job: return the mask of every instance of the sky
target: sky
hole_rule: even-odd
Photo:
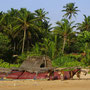
[[[81,11],[77,13],[79,14],[76,16],[77,17],[72,19],[75,20],[76,23],[80,23],[82,22],[84,18],[83,15],[85,14],[86,16],[90,16],[90,0],[0,0],[0,11],[6,12],[6,11],[11,9],[12,8],[17,9],[24,8],[28,8],[26,9],[32,12],[33,12],[38,9],[43,8],[44,8],[46,12],[49,12],[49,14],[47,15],[50,19],[50,24],[51,22],[54,27],[56,22],[61,20],[63,15],[66,14],[62,12],[63,8],[63,6],[64,6],[68,3],[75,3],[75,6],[78,6],[78,10],[79,10]]]

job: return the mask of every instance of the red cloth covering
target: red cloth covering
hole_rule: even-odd
[[[25,72],[17,79],[34,79],[34,78],[36,74],[34,73]]]
[[[9,75],[8,73],[8,77],[7,75],[6,78],[11,79],[44,79],[48,78],[48,74],[47,76],[48,73],[47,72],[43,73],[41,73],[37,74],[37,77],[36,74],[36,73],[25,72],[21,71],[12,71]],[[60,75],[56,72],[54,72],[54,77],[50,76],[50,78],[51,80],[56,79],[60,79]],[[1,73],[0,76],[1,77],[5,76],[5,74],[2,75]]]
[[[24,73],[21,71],[13,71],[9,74],[8,75],[6,78],[11,79],[17,79]]]
[[[8,74],[8,75],[4,73],[0,73],[0,78],[5,77],[9,79],[9,78],[12,79],[44,79],[48,78],[51,80],[56,80],[61,79],[61,75],[59,74],[57,73],[59,72],[54,72],[54,76],[50,76],[50,78],[49,78],[47,74],[49,74],[47,72],[41,73],[40,73],[36,75],[36,73],[32,73],[24,71],[12,71],[12,72]],[[72,71],[63,71],[63,79],[65,80],[70,79],[70,72]],[[74,70],[73,71],[73,75],[75,75],[77,71],[81,70],[80,69],[76,69]]]

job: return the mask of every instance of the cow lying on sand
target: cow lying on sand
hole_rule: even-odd
[[[49,79],[47,80],[54,80],[59,79],[64,80],[73,79],[73,76],[76,75],[77,75],[78,79],[80,79],[80,75],[82,71],[83,72],[85,76],[87,73],[85,70],[81,70],[81,68],[78,68],[70,71],[66,71],[60,70],[62,71],[56,70],[58,71],[50,70],[48,72],[48,77]],[[55,74],[56,74],[56,75],[55,76]]]

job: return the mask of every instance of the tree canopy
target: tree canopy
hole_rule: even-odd
[[[68,3],[62,8],[65,8],[61,11],[65,12],[61,20],[58,20],[55,27],[52,27],[52,24],[50,23],[50,19],[51,18],[47,17],[48,12],[47,12],[43,9],[38,9],[33,12],[30,11],[25,8],[16,9],[12,8],[6,12],[0,12],[0,60],[3,59],[8,62],[11,63],[21,63],[29,54],[30,56],[37,55],[45,55],[49,56],[54,64],[55,65],[65,65],[65,66],[69,65],[69,61],[71,66],[72,65],[73,65],[75,61],[76,63],[75,65],[79,64],[82,65],[90,65],[90,42],[90,16],[88,16],[84,15],[84,20],[80,23],[75,23],[75,21],[70,21],[73,15],[74,16],[76,17],[78,11],[80,11],[76,5],[75,7],[75,3]],[[79,30],[79,32],[76,31]]]

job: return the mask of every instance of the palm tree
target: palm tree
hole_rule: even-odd
[[[14,39],[16,39],[14,33],[19,27],[17,27],[15,23],[15,19],[12,17],[14,17],[17,10],[14,10],[13,7],[10,11],[9,9],[8,12],[4,14],[4,16],[1,22],[2,24],[2,28],[3,28],[2,32],[9,37],[9,38],[11,42],[10,43],[10,47],[14,52],[16,49],[16,42],[18,42],[18,41]]]
[[[62,12],[67,12],[62,16],[64,16],[70,19],[72,18],[72,16],[76,17],[76,15],[79,10],[76,9],[79,7],[75,7],[75,3],[67,3],[69,4],[65,4],[67,5],[62,7],[66,9],[62,10]]]
[[[4,24],[4,18],[6,17],[6,13],[3,13],[1,10],[0,15],[0,32],[3,32],[3,26],[4,28],[3,22]]]
[[[64,53],[64,49],[66,44],[67,38],[74,32],[72,31],[75,26],[71,26],[73,23],[74,22],[70,22],[66,19],[61,19],[63,20],[59,21],[55,24],[59,25],[55,27],[54,32],[55,33],[56,33],[63,37],[63,42],[62,53]]]
[[[84,21],[81,23],[77,23],[78,27],[77,29],[81,31],[81,32],[84,31],[89,31],[90,33],[90,16],[86,17],[88,16],[84,15]]]
[[[43,10],[45,9],[41,9],[41,8],[37,10],[35,10],[35,14],[38,19],[38,24],[37,24],[40,28],[41,26],[41,31],[40,31],[45,37],[46,35],[50,30],[51,28],[50,29],[51,23],[50,25],[48,19],[49,21],[49,18],[45,16],[49,13]]]
[[[17,25],[20,26],[20,31],[18,32],[17,30],[17,33],[20,33],[23,29],[23,39],[22,50],[22,54],[24,52],[25,44],[27,31],[28,29],[30,32],[30,28],[32,31],[32,28],[37,28],[38,30],[38,28],[35,24],[35,20],[36,22],[37,18],[35,18],[34,14],[29,11],[28,12],[25,8],[21,8],[19,12],[17,17],[15,17],[17,21]],[[31,36],[31,33],[30,34]]]
[[[45,9],[40,9],[42,8],[35,10],[35,15],[37,16],[39,20],[43,21],[43,20],[45,21],[50,18],[46,17],[46,15],[49,13],[43,10]]]

